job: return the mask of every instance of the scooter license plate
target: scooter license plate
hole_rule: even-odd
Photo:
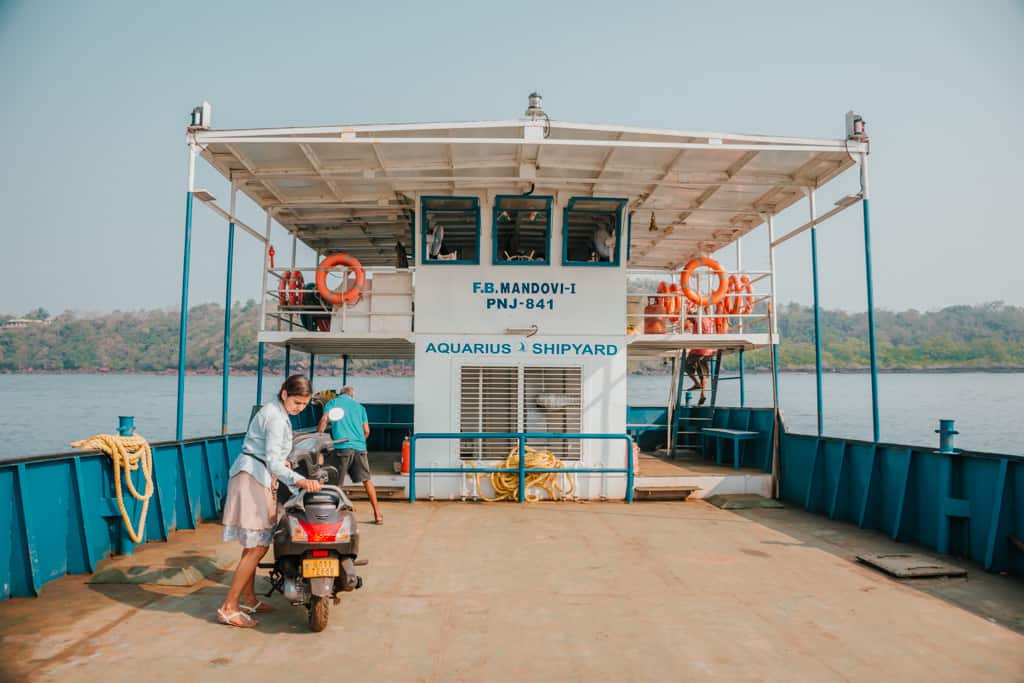
[[[302,562],[302,574],[304,578],[333,577],[339,576],[340,572],[339,561],[335,558],[330,558],[326,559],[304,559]]]

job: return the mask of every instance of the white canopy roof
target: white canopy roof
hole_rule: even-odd
[[[629,266],[637,268],[676,268],[696,255],[717,250],[761,225],[766,213],[776,214],[802,197],[802,188],[819,187],[856,163],[854,156],[866,150],[863,141],[806,139],[608,126],[529,119],[489,122],[365,125],[302,128],[190,131],[190,140],[200,146],[202,157],[307,245],[323,252],[346,251],[368,265],[394,265],[396,240],[411,250],[410,230],[416,195],[504,194],[532,192],[565,198],[591,196],[626,198],[632,223]],[[658,230],[648,230],[653,213]]]

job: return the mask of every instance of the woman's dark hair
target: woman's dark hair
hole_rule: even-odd
[[[290,396],[295,396],[304,397],[312,395],[312,386],[309,380],[305,376],[296,374],[288,377],[282,385],[279,391],[278,396],[283,392]]]

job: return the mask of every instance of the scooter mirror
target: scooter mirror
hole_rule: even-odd
[[[335,407],[328,411],[328,419],[333,422],[339,421],[343,418],[345,413],[343,409],[339,407]]]

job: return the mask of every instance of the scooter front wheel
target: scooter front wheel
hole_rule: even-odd
[[[319,632],[325,629],[328,623],[329,609],[329,597],[312,596],[308,607],[309,615],[309,624],[312,631]]]

